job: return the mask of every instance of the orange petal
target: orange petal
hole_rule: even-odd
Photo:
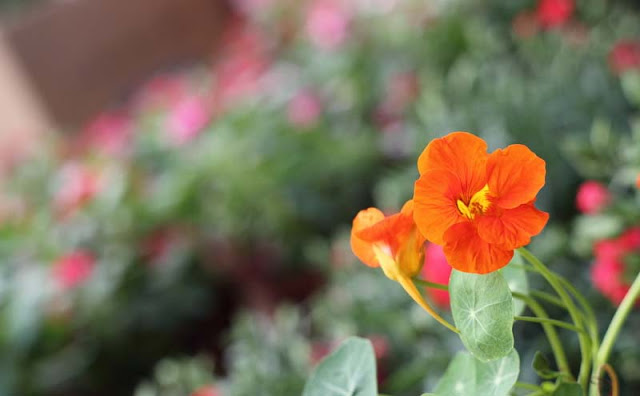
[[[463,196],[457,198],[461,198],[468,203],[472,195],[483,188],[487,182],[486,177],[487,145],[484,140],[467,132],[453,132],[441,138],[432,140],[427,146],[418,159],[418,168],[421,175],[433,170],[446,170],[457,176],[462,187]]]
[[[443,235],[447,229],[458,222],[467,220],[460,213],[457,206],[457,200],[462,193],[462,188],[461,183],[457,176],[449,171],[440,169],[441,170],[431,170],[423,173],[415,183],[414,194],[414,220],[419,230],[426,239],[437,244],[444,245]]]
[[[496,245],[490,244],[480,237],[476,228],[471,222],[466,221],[454,225],[449,228],[444,235],[445,243],[443,249],[448,262],[454,268],[463,272],[483,274],[495,271],[507,265],[513,256],[513,250],[505,250]]]
[[[508,250],[515,249],[527,245],[530,241],[531,237],[540,233],[546,224],[549,217],[548,213],[539,210],[531,203],[527,203],[519,206],[513,209],[509,209],[496,211],[495,216],[492,213],[476,218],[478,233],[482,239],[489,243],[497,245]]]
[[[379,265],[373,250],[373,243],[369,241],[364,240],[357,235],[361,231],[370,227],[381,221],[385,218],[384,214],[377,208],[368,208],[368,209],[360,211],[354,219],[351,232],[351,238],[350,240],[352,252],[363,262],[370,267],[378,267]]]
[[[515,144],[503,149],[499,149],[489,155],[486,167],[489,189],[492,196],[492,202],[502,208],[511,209],[534,200],[536,195],[545,184],[545,161],[538,157],[524,145]]]

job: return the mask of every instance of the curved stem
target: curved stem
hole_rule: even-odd
[[[550,324],[546,323],[541,323],[546,335],[555,358],[557,367],[561,372],[566,373],[569,377],[573,378],[570,369],[563,346],[554,327]],[[517,292],[512,292],[513,296],[519,299],[525,303],[538,318],[549,319],[548,315],[542,306],[532,298],[524,294]]]
[[[619,396],[619,383],[617,375],[614,369],[608,364],[603,364],[601,368],[606,372],[609,377],[611,381],[611,395],[614,396]],[[596,385],[599,390],[599,384],[596,384]]]
[[[596,359],[596,365],[594,371],[592,380],[597,386],[601,373],[601,367],[607,363],[613,345],[619,334],[624,323],[632,308],[635,301],[640,294],[640,272],[636,277],[630,288],[615,313],[604,336],[601,346],[598,351]]]
[[[449,288],[448,285],[436,283],[421,279],[417,278],[413,278],[413,281],[417,284],[421,286],[442,290],[448,291]]]
[[[522,321],[538,323],[546,323],[555,326],[564,328],[579,333],[587,333],[584,329],[579,328],[569,323],[558,320],[547,318],[543,318],[524,316],[515,316],[514,319]]]
[[[541,262],[525,248],[519,248],[518,250],[523,257],[544,277],[558,295],[566,307],[575,325],[584,328],[582,317],[580,312],[576,307],[573,301],[564,288],[562,284],[554,274]],[[590,337],[581,331],[578,335],[582,359],[578,379],[578,381],[585,392],[588,388],[591,365],[591,352]]]
[[[459,334],[459,330],[455,326],[451,324],[439,315],[424,299],[420,293],[417,289],[411,278],[407,277],[403,275],[399,275],[396,279],[413,300],[419,305],[436,320],[447,328],[455,333]]]

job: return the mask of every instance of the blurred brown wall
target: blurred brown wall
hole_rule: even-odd
[[[16,73],[5,73],[0,65],[0,87],[30,91],[25,96],[32,98],[14,105],[24,108],[20,112],[28,111],[29,106],[33,107],[33,117],[58,127],[71,127],[81,124],[128,91],[155,70],[188,60],[207,57],[212,53],[227,15],[227,8],[222,0],[68,0],[43,4],[4,27],[4,51],[0,44],[0,63],[4,52],[24,81],[16,87],[8,80],[16,80]],[[2,120],[0,109],[0,130],[7,129]],[[14,96],[6,92],[0,96]],[[5,112],[13,112],[5,108]]]

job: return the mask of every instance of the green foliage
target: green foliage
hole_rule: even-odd
[[[509,289],[513,292],[518,292],[524,294],[528,293],[529,289],[526,270],[520,266],[524,264],[524,261],[518,251],[514,251],[514,256],[509,265],[506,266],[499,271],[507,282]],[[526,304],[522,301],[518,299],[513,299],[514,309],[514,316],[520,315],[526,309]]]
[[[552,370],[547,359],[545,358],[543,354],[537,351],[534,356],[533,363],[532,361],[532,366],[538,376],[543,379],[554,379],[562,375],[562,374],[556,371]]]
[[[514,320],[513,318],[514,306],[509,285],[500,272],[495,272],[484,275],[471,274],[453,270],[450,279],[449,288],[451,299],[451,308],[455,324],[460,331],[460,337],[468,350],[478,359],[484,361],[489,361],[503,357],[510,353],[513,348],[514,340],[512,328]]]
[[[353,337],[344,341],[339,347],[327,357],[315,368],[305,386],[303,396],[377,396],[376,370],[374,352],[370,342],[364,339]]]
[[[517,380],[520,369],[520,363],[517,351],[513,348],[507,355],[499,359],[488,362],[483,362],[464,352],[457,354],[450,364],[441,380],[434,391],[434,395],[443,396],[489,395],[496,396],[507,395]]]

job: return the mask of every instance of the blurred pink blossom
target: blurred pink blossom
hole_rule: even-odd
[[[236,102],[258,92],[260,86],[259,82],[269,64],[269,59],[266,52],[267,46],[262,35],[248,27],[243,21],[233,21],[223,38],[221,54],[218,62],[214,66],[213,105],[216,111],[223,111]]]
[[[614,73],[619,74],[632,69],[640,69],[640,40],[622,40],[617,42],[611,51],[608,59],[610,67]]]
[[[607,206],[611,199],[611,195],[605,185],[595,181],[586,181],[579,186],[576,196],[576,206],[579,211],[586,214],[595,214],[600,212],[603,208]]]
[[[299,91],[291,100],[288,105],[287,112],[289,122],[294,126],[301,128],[307,128],[313,126],[317,123],[322,111],[322,105],[318,97],[311,92],[307,91]]]
[[[74,288],[82,284],[90,277],[94,270],[95,266],[95,259],[91,253],[81,250],[77,250],[58,259],[53,266],[53,275],[55,280],[62,288],[66,290]]]
[[[190,141],[198,135],[208,123],[211,117],[211,113],[208,104],[204,98],[199,96],[190,96],[182,99],[171,108],[168,114],[166,128],[172,142],[179,145]]]
[[[186,80],[182,75],[176,74],[157,75],[146,82],[136,95],[133,101],[133,107],[140,111],[161,110],[172,106],[182,98],[188,90]]]
[[[60,169],[60,182],[54,196],[54,205],[59,213],[64,216],[80,208],[93,198],[100,190],[100,178],[98,174],[81,163],[75,162],[69,162]]]
[[[574,0],[539,0],[536,10],[536,14],[539,24],[544,28],[552,28],[564,25],[572,16],[575,6]]]
[[[421,271],[422,278],[431,282],[448,285],[451,272],[451,267],[447,261],[441,246],[431,243],[427,243],[425,247],[425,258],[423,267]],[[427,292],[435,304],[443,308],[449,308],[450,300],[449,292],[448,291],[431,288],[427,288]]]
[[[119,155],[123,154],[129,145],[133,130],[133,123],[130,117],[126,113],[114,111],[101,114],[88,124],[85,128],[80,139],[84,146],[87,146],[109,155]]]
[[[591,269],[591,277],[593,285],[597,289],[615,305],[619,305],[629,289],[632,280],[625,278],[627,270],[627,257],[632,254],[637,255],[640,251],[640,227],[631,227],[624,231],[621,235],[616,238],[601,240],[594,244],[594,254],[595,258],[594,263]]]
[[[336,0],[313,0],[308,10],[306,22],[306,31],[313,44],[323,49],[331,50],[336,48],[342,44],[347,38],[349,33],[350,15],[345,6]]]

